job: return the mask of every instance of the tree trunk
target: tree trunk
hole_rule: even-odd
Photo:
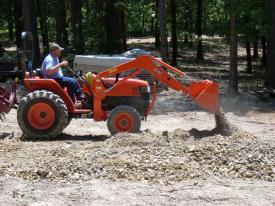
[[[175,0],[171,0],[171,6],[172,22],[172,64],[173,66],[177,65],[178,48],[177,31],[177,7],[176,2]]]
[[[5,51],[3,47],[2,46],[2,42],[0,40],[0,57],[2,57],[4,51]]]
[[[66,29],[68,26],[66,16],[67,18],[66,5],[65,0],[55,0],[55,12],[56,30],[56,42],[62,46],[66,48],[68,48],[69,44],[68,36],[68,32]]]
[[[91,12],[92,10],[91,6],[92,8],[92,6],[89,0],[86,0],[86,9],[85,18],[85,22],[90,22],[90,16],[92,15],[89,15],[93,12]]]
[[[8,3],[8,27],[9,35],[9,39],[11,42],[14,38],[14,31],[13,33],[14,25],[13,10],[12,6],[13,7],[14,6],[10,3]]]
[[[152,15],[151,20],[150,33],[152,34],[149,34],[153,36],[155,31],[154,29],[155,25],[155,16]]]
[[[158,50],[159,50],[160,46],[160,35],[159,20],[159,0],[156,0],[155,13],[156,13],[155,18],[155,49]]]
[[[165,62],[168,62],[168,47],[167,30],[167,22],[166,17],[165,0],[159,0],[159,8],[160,26],[160,48],[162,60]]]
[[[142,15],[142,36],[144,36],[145,30],[145,11],[143,7],[143,9],[142,12],[143,10]],[[146,2],[143,2],[143,6],[144,4]]]
[[[247,60],[247,73],[252,73],[252,62],[251,49],[251,45],[249,41],[246,41],[246,46]]]
[[[74,48],[77,54],[83,54],[84,52],[84,47],[83,34],[82,15],[82,10],[81,12],[82,4],[82,0],[71,0],[71,20],[72,24],[73,42]]]
[[[14,0],[12,1],[13,7],[14,22],[15,26],[16,42],[17,48],[20,48],[21,46],[21,35],[23,28],[22,15],[22,1],[18,0]]]
[[[253,59],[256,60],[259,58],[258,47],[258,40],[257,40],[253,42]]]
[[[126,51],[127,49],[127,38],[126,29],[125,16],[125,12],[123,11],[121,11],[121,15],[122,27],[122,34],[123,50]]]
[[[232,93],[237,93],[238,91],[238,44],[237,25],[236,5],[236,0],[230,0],[230,63],[229,82],[229,92]]]
[[[34,0],[22,0],[23,16],[24,26],[24,30],[32,32],[33,36],[33,53],[34,51],[33,58],[33,66],[35,67],[40,65],[41,61],[41,57],[39,44],[39,40],[37,30],[37,26],[35,12],[34,13],[35,4]]]
[[[41,18],[39,19],[41,34],[42,34],[43,50],[43,56],[46,56],[49,51],[49,43],[48,32],[47,15],[47,2],[43,0],[37,0],[37,4],[39,16]]]
[[[91,11],[92,13],[92,17],[94,20],[94,24],[96,28],[95,34],[95,38],[92,42],[91,40],[90,48],[94,49],[95,46],[97,48],[95,49],[101,53],[106,53],[107,49],[107,44],[106,37],[107,39],[106,30],[106,16],[105,14],[106,10],[105,5],[105,1],[99,0],[95,0],[95,12]]]
[[[193,47],[193,43],[192,40],[194,31],[193,30],[193,12],[191,8],[188,8],[189,23],[189,47],[191,48]]]
[[[184,16],[185,20],[184,29],[185,32],[184,37],[184,45],[189,45],[189,34],[188,34],[190,30],[189,27],[190,16],[189,16],[191,12],[191,16],[192,14],[192,12],[188,11],[191,9],[188,7],[184,9],[186,10],[186,12]]]
[[[202,24],[203,8],[203,0],[197,0],[197,24],[196,26],[198,42],[197,49],[197,60],[203,60],[203,54],[202,37]]]
[[[122,12],[121,8],[117,8],[116,4],[118,0],[106,0],[106,22],[105,26],[106,30],[106,49],[107,53],[111,54],[116,53],[121,53],[123,50],[123,24],[121,12]]]
[[[269,28],[267,36],[267,54],[266,73],[266,86],[273,88],[275,88],[275,43],[275,11],[274,13],[275,5],[275,1],[273,0],[266,0],[266,6],[268,17],[268,22]]]
[[[266,38],[264,37],[261,38],[262,48],[262,65],[265,69],[266,67],[266,63],[267,53],[267,49]]]

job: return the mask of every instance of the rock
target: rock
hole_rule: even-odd
[[[163,137],[168,137],[169,136],[169,132],[167,131],[163,131],[162,134]]]
[[[59,174],[62,176],[68,176],[70,172],[67,170],[61,170]]]
[[[194,152],[196,150],[196,146],[192,145],[188,147],[188,152]]]
[[[265,178],[266,181],[273,182],[273,178],[269,176]]]
[[[181,129],[177,129],[175,130],[174,130],[173,134],[173,138],[180,138],[184,140],[188,139],[189,137],[190,139],[190,133]]]
[[[152,134],[152,133],[151,129],[145,129],[144,131],[145,133],[149,133]]]
[[[42,178],[44,178],[48,176],[49,172],[48,171],[39,169],[38,171],[37,169],[37,174]]]
[[[75,173],[74,176],[75,179],[78,180],[80,176],[79,173]]]

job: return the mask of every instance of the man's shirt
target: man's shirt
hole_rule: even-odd
[[[42,68],[42,72],[44,76],[44,77],[49,78],[62,78],[63,76],[63,74],[61,68],[59,67],[57,72],[51,75],[48,75],[47,72],[48,71],[52,69],[54,67],[59,64],[59,59],[57,57],[53,57],[50,53],[48,56],[46,56],[41,67]]]

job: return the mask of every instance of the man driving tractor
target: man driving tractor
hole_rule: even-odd
[[[70,97],[75,104],[76,109],[77,108],[81,108],[82,106],[82,102],[85,98],[85,96],[82,91],[76,79],[68,77],[64,77],[63,73],[62,72],[61,67],[67,67],[69,62],[65,61],[60,62],[59,59],[64,48],[63,48],[57,44],[52,44],[50,47],[50,55],[46,56],[44,60],[41,68],[42,70],[43,76],[47,78],[53,79],[60,84],[61,87],[67,87],[68,89],[68,93]]]

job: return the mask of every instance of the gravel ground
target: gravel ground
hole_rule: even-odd
[[[226,137],[220,135],[208,136],[206,131],[199,132],[193,129],[210,130],[215,126],[214,116],[198,110],[192,103],[176,93],[170,91],[161,93],[152,116],[142,126],[142,134],[121,134],[110,137],[106,127],[105,122],[95,123],[91,120],[73,120],[62,136],[56,140],[38,141],[19,140],[22,134],[16,123],[16,112],[12,111],[7,117],[7,121],[0,124],[1,137],[0,144],[0,190],[0,205],[55,205],[54,200],[60,205],[85,205],[91,201],[96,205],[104,205],[112,203],[116,205],[128,205],[129,201],[134,205],[150,204],[154,205],[211,204],[248,205],[274,205],[275,199],[274,191],[275,181],[275,152],[274,135],[275,115],[269,107],[250,105],[241,111],[232,112],[233,103],[225,109],[226,115],[230,122],[239,128],[232,136]]]
[[[44,142],[32,142],[6,139],[0,142],[0,150],[2,154],[0,161],[0,175],[5,176],[12,176],[30,180],[36,180],[40,178],[44,178],[56,181],[66,182],[85,181],[96,178],[114,180],[143,181],[151,183],[172,184],[186,180],[195,178],[204,179],[215,177],[245,178],[260,179],[268,181],[275,181],[275,147],[260,142],[250,134],[242,132],[235,132],[231,137],[215,136],[197,139],[188,132],[178,129],[171,133],[165,132],[161,135],[155,135],[149,131],[138,134],[119,134],[109,138],[103,137],[91,137],[90,141],[85,142],[79,141],[64,140]]]

